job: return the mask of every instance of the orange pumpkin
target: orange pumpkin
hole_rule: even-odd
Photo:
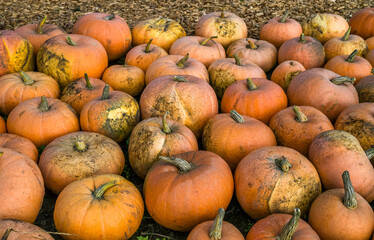
[[[37,61],[38,71],[51,76],[58,82],[61,88],[63,88],[70,82],[76,79],[84,77],[85,72],[91,77],[100,78],[108,65],[108,58],[105,49],[99,41],[87,36],[74,34],[70,34],[68,35],[59,35],[49,39],[40,47],[37,57]]]
[[[287,89],[292,79],[301,72],[306,70],[302,64],[296,61],[284,61],[275,68],[271,76],[271,81],[272,81],[276,83],[280,86],[281,86],[284,91],[287,92]]]
[[[371,75],[361,79],[359,83],[355,85],[355,87],[358,93],[359,98],[359,102],[374,102],[374,76],[372,75]]]
[[[4,134],[0,134],[0,147],[13,149],[15,151],[25,155],[32,159],[34,162],[38,162],[39,153],[37,148],[36,147],[29,139],[13,134],[7,133],[2,133]]]
[[[368,8],[361,9],[357,11],[357,12],[353,14],[349,21],[349,24],[352,28],[352,33],[356,34],[360,36],[364,39],[374,36],[374,27],[372,27],[374,22],[374,8],[372,8],[368,7]]]
[[[21,239],[28,240],[54,240],[54,239],[51,235],[41,228],[37,226],[30,223],[18,220],[10,219],[2,219],[4,220],[0,220],[0,237],[2,237],[2,240],[23,240]]]
[[[144,212],[144,203],[140,192],[133,184],[121,176],[112,174],[104,174],[90,177],[76,181],[68,185],[59,195],[56,202],[54,212],[54,221],[57,231],[74,234],[63,237],[66,239],[76,240],[80,239],[101,240],[113,240],[128,239],[136,232],[140,225]]]
[[[22,102],[10,112],[7,121],[7,126],[8,132],[27,138],[33,142],[38,147],[46,145],[56,138],[71,132],[79,131],[79,122],[75,111],[67,104],[58,99],[52,98],[47,98],[43,97],[38,97]]]
[[[368,49],[370,52],[373,48],[374,50],[374,36],[372,37],[371,37],[365,40],[366,43],[368,47]]]
[[[226,209],[231,200],[234,189],[233,177],[230,169],[226,162],[216,154],[206,151],[193,151],[185,153],[177,154],[170,158],[160,156],[161,160],[155,163],[149,171],[144,182],[143,192],[147,209],[152,218],[159,224],[164,227],[177,231],[189,231],[195,227],[199,223],[213,219],[216,215],[219,208]]]
[[[0,76],[10,73],[21,71],[34,71],[34,65],[33,48],[30,42],[25,39],[14,31],[8,30],[1,30],[0,33]]]
[[[370,50],[372,51],[369,51],[365,58],[366,60],[370,62],[370,63],[374,68],[374,50]]]
[[[0,78],[0,113],[7,115],[20,103],[33,98],[42,96],[54,98],[59,98],[60,94],[59,86],[55,80],[51,77],[43,73],[35,72],[25,72],[21,71],[17,73],[7,74],[1,77]]]
[[[0,133],[6,133],[7,132],[6,127],[6,123],[4,119],[0,116]]]
[[[131,48],[132,37],[130,29],[128,25],[124,19],[117,15],[112,14],[100,13],[89,13],[79,18],[74,24],[72,32],[74,34],[78,34],[88,36],[93,38],[97,40],[102,44],[106,51],[108,56],[108,60],[111,61],[119,58],[125,55],[125,53]]]
[[[8,218],[26,221],[32,223],[34,222],[42,206],[44,195],[44,185],[41,173],[36,163],[28,157],[13,150],[8,148],[4,148],[0,147],[0,192],[2,193],[0,196],[0,219],[8,219]]]

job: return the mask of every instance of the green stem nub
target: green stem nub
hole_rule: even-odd
[[[87,146],[84,142],[83,140],[77,140],[75,144],[74,149],[79,152],[85,152],[87,150]]]
[[[42,27],[43,29],[43,26],[45,23],[47,19],[47,15],[45,15],[43,19],[42,19],[38,25],[36,32],[38,34],[43,34]]]
[[[71,46],[76,46],[77,45],[75,41],[73,41],[69,35],[66,36],[68,44]]]
[[[44,96],[42,96],[41,99],[41,103],[39,105],[39,109],[41,112],[45,112],[49,110],[48,101],[47,103],[47,98]]]
[[[117,185],[117,181],[115,180],[113,181],[111,181],[106,183],[102,185],[98,188],[93,191],[93,194],[94,198],[98,199],[102,199],[103,196],[108,189],[112,187]]]
[[[289,170],[292,166],[289,161],[288,161],[286,157],[282,156],[283,157],[277,158],[276,157],[275,162],[277,166],[281,169],[282,169],[283,172],[288,172]]]
[[[104,16],[104,20],[111,20],[115,18],[115,14],[111,14],[105,17]]]
[[[275,238],[278,240],[291,240],[293,235],[295,232],[297,228],[300,218],[301,212],[299,208],[295,208],[294,211],[292,218],[285,224],[280,234]]]
[[[211,36],[211,37],[204,39],[200,44],[204,46],[206,45],[208,41],[212,40],[214,38],[218,38],[218,36]]]
[[[178,67],[183,68],[189,57],[189,53],[187,53],[186,56],[185,56],[179,60],[176,64]]]
[[[305,35],[304,33],[301,33],[299,41],[301,43],[305,43],[306,42]]]
[[[177,75],[175,76],[174,77],[174,81],[181,82],[189,82],[182,76]]]
[[[257,87],[251,78],[247,78],[246,82],[247,80],[247,86],[249,90],[256,90],[257,88]]]
[[[342,176],[344,185],[344,189],[345,191],[343,203],[345,207],[346,207],[349,209],[355,209],[357,206],[357,201],[356,196],[348,171],[344,171]]]
[[[288,9],[280,20],[279,22],[284,23],[289,15],[290,13],[290,12]]]
[[[308,119],[305,114],[301,111],[300,107],[296,106],[293,106],[293,110],[296,115],[296,121],[301,122],[307,122],[308,120]]]
[[[349,77],[345,76],[339,76],[341,77],[337,77],[330,80],[333,83],[337,85],[340,85],[346,82],[353,84],[354,83],[356,79],[354,78]]]
[[[159,159],[163,161],[165,161],[173,165],[178,168],[181,173],[186,173],[194,169],[196,167],[191,163],[190,163],[183,159],[175,157],[169,157],[159,156]]]
[[[348,30],[347,30],[341,40],[343,41],[347,41],[349,37],[351,29],[351,26],[349,26]]]
[[[1,239],[2,240],[7,240],[11,232],[15,230],[14,229],[10,227],[8,228],[7,229]]]
[[[222,208],[220,208],[212,226],[210,229],[209,234],[210,239],[213,240],[220,240],[222,236],[222,229],[223,221],[225,213],[225,210]]]
[[[93,89],[94,88],[91,83],[90,81],[87,73],[85,73],[84,76],[85,76],[86,84],[86,88],[89,89]]]
[[[225,18],[224,11],[223,9],[221,12],[220,18]]]
[[[20,71],[19,73],[21,76],[22,80],[24,84],[29,85],[33,84],[35,81],[27,74],[23,71]]]
[[[103,89],[103,90],[102,98],[100,99],[105,100],[109,99],[109,85],[107,84],[106,83]]]
[[[235,60],[235,64],[239,66],[243,66],[242,65],[240,58],[236,55],[238,54],[234,54],[233,56]]]
[[[345,61],[348,62],[353,63],[354,59],[356,56],[358,52],[358,51],[356,48],[347,58]]]
[[[162,124],[163,126],[163,131],[166,135],[167,134],[171,133],[171,129],[170,128],[167,124],[166,117],[169,113],[167,110],[163,116]]]
[[[151,41],[152,43],[153,39],[150,39],[148,43],[146,45],[144,53],[145,51],[145,53],[149,53],[150,51]]]
[[[237,111],[233,110],[231,110],[230,113],[231,118],[237,123],[244,123],[244,119]]]

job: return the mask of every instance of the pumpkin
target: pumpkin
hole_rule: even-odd
[[[321,183],[317,171],[310,161],[297,151],[290,148],[278,146],[262,147],[254,151],[249,154],[241,160],[236,169],[234,174],[236,195],[239,203],[243,210],[254,220],[258,220],[274,213],[285,213],[292,214],[295,207],[300,208],[301,216],[305,217],[313,200],[322,192]]]
[[[370,50],[372,51],[369,51],[365,58],[368,62],[369,61],[372,66],[374,66],[374,50]]]
[[[267,146],[276,146],[277,144],[274,134],[269,127],[262,122],[256,119],[243,115],[241,115],[234,110],[229,113],[222,113],[214,116],[205,123],[202,138],[203,148],[208,151],[216,153],[226,161],[232,170],[234,170],[241,159],[251,152],[259,148]]]
[[[234,14],[230,12],[224,11],[220,12],[214,12],[204,15],[200,18],[196,24],[195,29],[195,35],[207,38],[211,36],[217,36],[216,41],[220,43],[226,49],[232,42],[241,38],[245,38],[248,32],[246,24],[243,19]]]
[[[304,32],[299,37],[293,38],[283,43],[279,49],[278,54],[278,62],[281,63],[288,60],[294,60],[299,62],[307,69],[323,67],[325,60],[325,54],[323,45],[319,41],[314,38],[308,36],[304,36]]]
[[[19,153],[23,154],[27,156],[35,162],[38,162],[39,153],[38,150],[34,144],[28,139],[14,134],[7,133],[4,133],[0,134],[0,147],[7,148],[9,148]]]
[[[142,69],[145,73],[151,63],[160,57],[168,55],[168,53],[162,48],[156,45],[150,43],[154,40],[152,39],[151,38],[147,44],[143,44],[136,46],[129,51],[126,55],[125,61],[128,65],[140,67],[138,68]]]
[[[359,83],[355,85],[355,87],[358,93],[359,98],[359,102],[374,102],[374,76],[372,75],[371,75],[361,79]]]
[[[41,228],[37,226],[27,222],[18,220],[10,219],[2,219],[4,220],[0,220],[0,236],[2,240],[23,240],[21,239],[28,240],[54,240],[54,239],[51,235]]]
[[[59,195],[56,201],[54,212],[54,221],[57,231],[64,232],[76,235],[64,236],[64,239],[113,240],[128,239],[136,232],[140,225],[144,212],[144,203],[140,192],[133,184],[121,176],[112,174],[105,174],[90,177],[76,181],[68,185]]]
[[[225,58],[226,56],[225,50],[222,45],[218,42],[214,41],[213,38],[217,38],[217,36],[211,36],[207,38],[196,36],[187,36],[179,39],[174,42],[169,51],[171,55],[183,55],[189,54],[190,57],[197,60],[205,65],[206,68],[208,68],[210,64],[214,61],[218,59]]]
[[[334,129],[334,127],[326,116],[316,108],[307,106],[292,106],[278,112],[274,115],[270,121],[269,126],[273,131],[279,146],[283,146],[293,148],[306,157],[308,156],[309,145],[318,134],[325,131]]]
[[[358,52],[356,48],[350,55],[342,55],[334,57],[327,62],[324,67],[325,68],[330,70],[340,75],[355,78],[356,80],[353,84],[357,84],[362,78],[370,75],[371,73],[372,67],[369,61],[368,62],[365,58],[358,56],[357,55]]]
[[[186,36],[186,33],[182,26],[176,21],[168,18],[162,17],[157,18],[152,18],[147,20],[141,21],[136,24],[132,30],[133,44],[135,46],[148,43],[153,38],[153,44],[163,48],[167,53],[173,43],[173,42],[182,37]]]
[[[287,97],[282,88],[273,82],[263,78],[249,78],[234,83],[227,88],[223,96],[221,103],[221,111],[225,113],[235,110],[241,114],[249,116],[268,124],[273,115],[279,111],[287,107]]]
[[[0,113],[7,115],[21,102],[37,97],[44,96],[54,98],[59,98],[60,94],[59,86],[55,80],[51,77],[43,73],[35,72],[25,72],[21,71],[17,73],[7,74],[0,77]]]
[[[79,116],[85,104],[94,99],[102,95],[103,90],[105,85],[105,82],[101,80],[96,78],[88,77],[87,73],[85,73],[85,77],[77,79],[71,82],[63,89],[61,97],[61,101],[62,101],[70,105],[75,111]],[[108,91],[114,91],[110,86]]]
[[[331,130],[320,133],[310,145],[309,152],[309,159],[316,168],[320,176],[323,185],[325,189],[343,188],[343,183],[340,178],[342,173],[346,170],[350,171],[351,180],[356,192],[366,199],[369,203],[374,200],[374,169],[356,137],[347,132],[339,130]]]
[[[198,144],[195,136],[191,130],[182,124],[176,121],[170,119],[166,119],[168,112],[166,112],[161,120],[160,116],[146,119],[137,124],[131,134],[129,141],[128,153],[129,155],[129,161],[133,170],[140,178],[145,179],[148,172],[154,162],[158,161],[158,156],[170,156],[181,153],[198,150]]]
[[[210,66],[208,70],[210,78],[210,83],[219,99],[222,99],[223,95],[225,91],[229,86],[235,82],[242,80],[249,77],[252,78],[266,78],[266,74],[260,67],[246,59],[240,59],[235,53],[233,58],[229,58],[219,59],[213,62]]]
[[[301,72],[306,70],[302,64],[296,61],[284,61],[276,67],[271,75],[271,81],[272,81],[276,83],[280,86],[281,86],[284,91],[287,92],[287,89],[292,79]]]
[[[190,128],[197,138],[201,136],[205,122],[211,117],[218,114],[218,101],[213,89],[206,81],[196,77],[188,75],[174,76],[176,75],[168,75],[157,78],[148,85],[146,87],[141,95],[139,103],[140,105],[142,119],[146,119],[152,117],[162,117],[168,110],[170,119],[177,121]]]
[[[189,53],[184,56],[180,55],[169,55],[161,57],[155,60],[148,68],[146,72],[145,79],[147,85],[152,81],[157,78],[161,76],[168,75],[191,75],[199,78],[204,80],[209,83],[209,75],[207,70],[205,66],[200,62],[192,58],[189,58]]]
[[[283,240],[306,240],[321,240],[317,234],[308,223],[299,218],[301,213],[299,208],[295,208],[293,214],[294,215],[278,213],[272,214],[260,220],[253,225],[247,235],[246,240],[276,239]]]
[[[131,132],[135,126],[140,120],[140,112],[138,102],[130,95],[120,91],[115,91],[109,92],[109,86],[107,83],[103,90],[102,96],[97,97],[84,105],[80,115],[80,123],[83,131],[96,132],[111,138],[117,142],[120,142],[130,136]]]
[[[342,175],[344,188],[329,189],[318,196],[311,206],[309,214],[309,223],[322,239],[331,240],[335,239],[360,240],[366,240],[370,238],[374,228],[374,214],[372,209],[368,202],[359,194],[355,190],[350,180],[350,171],[344,171]]]
[[[7,126],[8,132],[27,138],[33,142],[38,147],[46,145],[56,138],[71,132],[80,131],[79,122],[75,111],[67,104],[58,99],[52,98],[47,98],[43,96],[27,100],[21,103],[10,112],[7,121]]]
[[[53,37],[61,34],[66,35],[67,33],[56,25],[52,24],[45,24],[46,20],[47,20],[47,16],[44,16],[44,17],[39,23],[35,24],[28,24],[20,27],[15,30],[21,36],[26,39],[32,44],[33,48],[34,57],[36,57],[40,47],[45,41]]]
[[[7,132],[6,127],[6,123],[4,119],[0,116],[0,133],[6,133]]]
[[[251,38],[244,38],[235,41],[231,44],[227,50],[227,57],[233,57],[235,53],[239,58],[248,60],[262,68],[266,72],[267,72],[274,68],[277,62],[277,50],[274,45],[266,41],[262,40],[258,40]]]
[[[313,37],[320,41],[323,45],[329,40],[335,37],[342,37],[349,27],[348,22],[341,16],[336,14],[324,13],[319,13],[307,19],[308,20],[302,24],[303,31],[305,35]]]
[[[374,50],[374,36],[372,37],[371,37],[365,40],[366,43],[368,47],[368,49],[370,52],[373,48]]]
[[[358,103],[358,95],[352,83],[356,80],[348,77],[343,77],[329,70],[320,68],[316,68],[314,69],[310,69],[300,73],[295,77],[293,79],[289,85],[287,92],[287,96],[289,101],[289,105],[310,106],[315,107],[326,115],[332,123],[334,123],[339,114],[347,107]]]
[[[0,219],[5,219],[10,218],[25,221],[32,223],[34,222],[42,206],[44,195],[44,185],[42,175],[36,163],[25,155],[8,148],[4,148],[0,147],[0,192],[2,193],[0,196]]]
[[[67,35],[59,35],[49,39],[43,43],[39,50],[37,57],[37,63],[38,71],[49,75],[57,81],[62,89],[70,82],[76,79],[84,77],[84,73],[87,73],[89,77],[100,78],[108,65],[108,58],[105,49],[99,41],[87,36],[74,34]]]
[[[344,35],[343,37],[339,37],[333,38],[328,41],[324,44],[325,53],[326,57],[326,61],[330,61],[329,60],[336,56],[344,55],[348,55],[352,53],[356,48],[357,50],[357,56],[364,57],[365,57],[369,50],[368,48],[368,44],[366,43],[364,39],[357,35],[350,35],[351,27],[349,27],[347,31]]]
[[[374,103],[369,102],[365,103],[360,103],[349,107],[344,110],[338,117],[335,123],[335,129],[346,131],[356,137],[363,149],[363,150],[367,150],[374,147]]]
[[[123,65],[113,65],[107,68],[103,74],[102,79],[105,83],[109,84],[115,90],[121,91],[129,94],[134,97],[139,96],[145,86],[145,75],[142,69],[136,66],[131,66],[126,63]]]
[[[93,38],[97,40],[102,44],[106,51],[108,56],[108,60],[112,61],[121,57],[125,55],[125,53],[131,48],[132,37],[130,29],[127,23],[124,19],[119,16],[114,14],[98,13],[93,12],[85,15],[79,18],[74,24],[72,32],[74,34],[78,34],[88,36]]]
[[[187,238],[187,240],[240,240],[244,240],[244,238],[240,231],[236,227],[230,223],[223,220],[225,212],[224,208],[220,208],[215,219],[215,220],[206,221],[197,225],[197,226],[192,229]]]
[[[46,187],[54,193],[58,194],[69,184],[74,181],[94,175],[105,174],[121,174],[125,165],[125,157],[119,145],[113,140],[98,133],[86,132],[81,131],[64,135],[56,139],[47,145],[40,156],[39,167],[43,175]]]
[[[360,9],[355,13],[352,16],[349,21],[349,24],[352,28],[352,33],[356,34],[360,36],[364,39],[374,36],[374,27],[372,27],[374,22],[374,8],[367,7],[369,8]]]
[[[287,9],[282,18],[279,17],[271,19],[265,24],[261,27],[260,32],[260,40],[264,40],[274,45],[278,50],[282,44],[286,41],[293,38],[300,36],[302,32],[302,28],[300,23],[288,17],[290,13]]]
[[[33,48],[30,42],[25,39],[16,32],[9,30],[1,30],[0,33],[0,76],[10,73],[21,71],[34,71],[34,65]]]
[[[162,226],[175,231],[190,231],[197,225],[202,222],[214,219],[219,208],[226,209],[230,202],[234,191],[234,186],[232,174],[230,169],[226,162],[216,154],[206,151],[193,151],[185,153],[178,154],[171,157],[160,157],[161,160],[155,163],[149,171],[144,182],[143,192],[147,209],[150,215],[156,222]]]

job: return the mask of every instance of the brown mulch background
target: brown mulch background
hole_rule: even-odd
[[[258,38],[260,27],[269,19],[280,16],[287,10],[291,10],[291,18],[301,22],[305,21],[311,15],[317,13],[333,13],[338,14],[349,20],[353,13],[359,9],[371,6],[374,7],[374,0],[312,0],[308,1],[304,0],[285,1],[267,0],[209,0],[203,1],[189,0],[173,0],[169,1],[163,0],[158,1],[152,0],[124,0],[120,1],[110,0],[83,1],[73,0],[0,0],[0,30],[6,29],[13,30],[25,24],[39,22],[44,15],[48,16],[47,23],[55,23],[70,33],[74,23],[80,16],[92,12],[100,12],[113,13],[119,15],[125,19],[131,28],[138,22],[145,19],[162,16],[171,18],[180,22],[189,35],[193,34],[195,25],[201,15],[211,12],[224,10],[232,12],[243,18],[247,24],[249,32],[249,37]],[[148,240],[167,239],[186,239],[187,234],[171,231],[162,227],[153,221],[146,212],[138,232],[131,239],[136,239],[140,236],[148,236]],[[234,224],[245,236],[254,222],[244,212],[240,207],[234,196],[233,200],[227,210],[225,220]],[[35,224],[49,231],[55,231],[53,220],[53,212],[56,196],[46,190],[46,196],[40,213]],[[128,163],[122,175],[131,181],[141,190],[143,181],[137,178]],[[125,153],[127,150],[127,145],[123,142],[122,147]],[[53,236],[57,239],[63,239],[58,236]]]

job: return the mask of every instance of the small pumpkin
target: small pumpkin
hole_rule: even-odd
[[[59,195],[56,201],[53,217],[57,231],[73,234],[64,236],[65,239],[113,240],[128,239],[136,232],[140,225],[144,212],[144,203],[140,192],[133,184],[121,176],[112,174],[104,174],[90,177],[76,181],[68,185]]]
[[[271,76],[271,81],[272,81],[278,84],[286,92],[289,85],[293,78],[301,72],[306,70],[302,64],[298,62],[293,60],[288,60],[290,61],[285,61],[278,65],[274,70]]]
[[[353,14],[349,21],[349,24],[352,28],[352,33],[356,34],[360,36],[364,39],[370,38],[370,37],[374,36],[374,27],[372,27],[374,22],[374,8],[366,7],[368,8],[360,9],[355,13]]]
[[[8,133],[3,133],[1,134],[0,135],[0,147],[13,149],[14,151],[18,152],[27,156],[35,162],[38,162],[39,153],[38,150],[34,144],[28,139],[14,134]]]
[[[374,76],[372,75],[371,75],[361,79],[359,83],[355,85],[355,87],[358,93],[359,98],[359,102],[374,102]]]
[[[3,219],[1,220],[0,221],[0,236],[2,240],[23,240],[21,239],[28,240],[54,240],[54,239],[51,235],[41,228],[37,226],[27,222],[18,220],[10,219]]]

